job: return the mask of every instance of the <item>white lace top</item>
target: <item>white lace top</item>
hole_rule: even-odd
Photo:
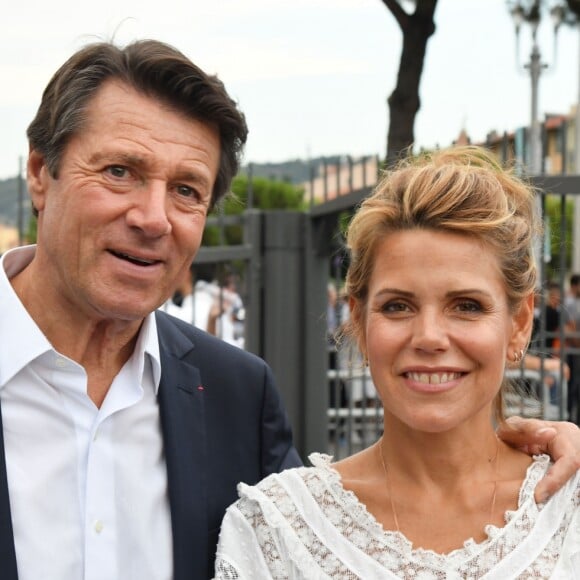
[[[491,525],[486,528],[487,539],[480,543],[468,539],[463,547],[445,555],[422,549],[417,549],[399,532],[385,531],[353,493],[342,488],[339,473],[330,466],[331,457],[314,453],[310,458],[313,467],[294,468],[268,477],[254,487],[239,484],[240,499],[227,510],[222,526],[216,561],[216,579],[260,580],[265,579],[365,579],[445,580],[483,579],[487,580],[536,579],[580,580],[580,473],[544,505],[535,504],[533,489],[549,467],[549,457],[537,456],[529,469],[520,491],[517,511],[505,512],[505,527],[499,528]]]

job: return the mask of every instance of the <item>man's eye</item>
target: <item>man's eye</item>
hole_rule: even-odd
[[[194,189],[188,186],[184,185],[181,185],[176,188],[178,193],[182,196],[187,197],[199,197]]]
[[[126,167],[117,165],[107,166],[106,170],[110,175],[116,178],[122,178],[126,176],[128,171]]]

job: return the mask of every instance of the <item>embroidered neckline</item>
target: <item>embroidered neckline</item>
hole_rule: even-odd
[[[441,566],[452,561],[463,561],[489,549],[507,533],[508,529],[524,518],[534,521],[543,506],[535,504],[534,489],[550,466],[550,458],[546,455],[533,456],[533,461],[528,468],[519,493],[517,510],[507,510],[504,515],[505,526],[500,527],[490,524],[485,527],[484,531],[487,537],[479,543],[472,538],[467,539],[462,547],[445,554],[422,548],[414,548],[412,542],[402,533],[395,530],[386,530],[359,499],[354,492],[343,487],[340,474],[332,465],[332,456],[321,453],[312,453],[309,457],[310,462],[326,483],[338,503],[342,504],[356,522],[370,533],[373,538],[382,544],[386,544],[413,560],[417,559],[430,561],[435,565]]]

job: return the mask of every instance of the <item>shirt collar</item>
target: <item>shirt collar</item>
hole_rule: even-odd
[[[35,246],[27,246],[13,249],[3,254],[0,260],[0,346],[0,389],[23,368],[36,358],[52,349],[51,344],[38,327],[21,302],[8,280],[24,269],[33,259],[35,251]]]
[[[54,349],[25,308],[11,285],[9,280],[24,269],[33,259],[36,249],[35,244],[9,250],[0,257],[0,346],[0,389],[23,368],[39,356]],[[150,363],[156,394],[159,387],[161,371],[158,336],[155,316],[152,312],[144,319],[137,342],[133,359],[138,362],[140,372],[138,376],[142,377],[147,353]]]
[[[155,392],[157,394],[160,382],[161,372],[159,345],[155,313],[153,312],[148,315],[144,320],[140,332],[135,348],[136,361],[139,361],[139,376],[142,376],[146,359],[150,361],[153,380],[154,384]]]

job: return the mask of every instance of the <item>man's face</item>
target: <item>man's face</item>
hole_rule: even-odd
[[[182,274],[189,266],[199,248],[218,168],[220,153],[219,135],[214,127],[191,119],[117,81],[108,81],[98,91],[88,106],[86,123],[81,132],[70,140],[62,156],[57,179],[51,178],[42,158],[33,151],[29,163],[29,187],[33,201],[39,212],[37,256],[45,278],[45,286],[61,306],[81,312],[93,319],[139,320],[159,306],[169,297]]]

